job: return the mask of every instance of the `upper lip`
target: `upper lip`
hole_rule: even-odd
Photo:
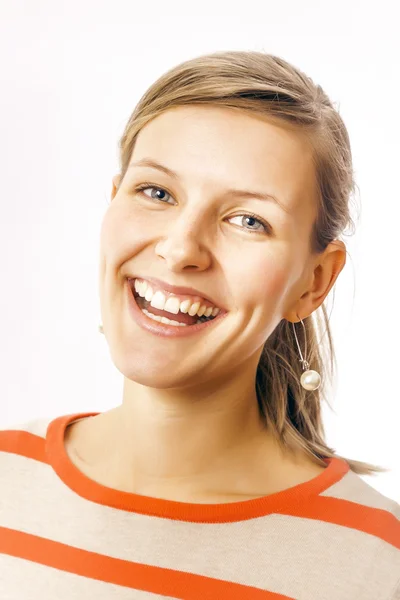
[[[156,287],[177,295],[182,295],[186,294],[190,296],[199,296],[208,301],[215,307],[225,310],[220,303],[216,302],[213,298],[196,289],[191,287],[179,286],[172,285],[168,283],[158,279],[154,277],[139,277],[141,276],[133,277],[129,276],[127,280],[132,281],[135,279],[140,279],[153,283]]]

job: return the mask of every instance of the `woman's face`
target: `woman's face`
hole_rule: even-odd
[[[117,175],[113,181],[112,201],[103,220],[101,235],[99,285],[103,326],[115,365],[129,379],[154,388],[177,388],[204,383],[208,380],[240,373],[247,361],[256,366],[264,343],[285,315],[289,314],[309,285],[312,272],[308,243],[316,214],[316,183],[311,151],[303,138],[273,121],[226,108],[190,106],[170,109],[146,125],[139,133],[128,170],[122,182]],[[173,285],[191,286],[211,297],[228,311],[227,316],[199,333],[181,338],[157,336],[141,328],[133,318],[128,307],[128,277],[155,277]],[[176,177],[138,162],[146,158],[176,172]],[[261,195],[275,196],[276,200],[247,196],[232,190],[250,190]],[[150,189],[139,192],[135,188],[149,182]],[[256,215],[253,219],[246,217],[250,212]]]

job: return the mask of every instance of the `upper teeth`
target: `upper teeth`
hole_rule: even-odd
[[[180,311],[183,313],[187,313],[191,316],[199,316],[214,317],[219,313],[220,309],[216,307],[210,306],[208,307],[199,301],[192,301],[190,298],[180,301],[178,297],[170,295],[166,292],[159,290],[154,291],[148,282],[136,279],[134,282],[134,286],[137,293],[148,301],[150,301],[150,305],[155,308],[176,314]]]

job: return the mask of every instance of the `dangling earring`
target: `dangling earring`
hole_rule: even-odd
[[[101,334],[104,334],[104,332],[102,324],[99,324],[98,329]]]
[[[299,352],[301,357],[300,361],[305,372],[301,375],[300,382],[303,388],[310,391],[313,391],[319,388],[321,383],[321,378],[319,373],[314,370],[309,370],[309,364],[306,359],[303,358],[297,336],[295,328],[293,321],[292,324],[294,331]],[[305,327],[302,319],[300,319],[304,329],[305,335],[306,335]],[[305,356],[307,351],[306,338],[305,339]]]

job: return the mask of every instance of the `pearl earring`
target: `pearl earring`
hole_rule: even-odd
[[[305,372],[301,375],[300,382],[303,388],[309,391],[313,391],[319,388],[321,383],[321,378],[319,373],[314,370],[309,370],[309,364],[306,359],[304,359],[301,351],[296,332],[295,327],[293,321],[292,324],[295,335],[298,348],[301,357],[300,361]],[[302,319],[300,319],[304,329],[305,333],[306,333],[305,327]],[[305,355],[306,353],[307,346],[305,343]]]

